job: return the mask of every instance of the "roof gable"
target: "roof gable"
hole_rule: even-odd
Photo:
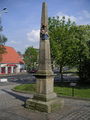
[[[11,47],[5,46],[6,52],[7,53],[2,54],[2,61],[0,61],[0,63],[22,63],[23,65],[24,62],[20,56],[16,51],[15,49]]]

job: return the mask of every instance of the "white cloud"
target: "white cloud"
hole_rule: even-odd
[[[32,30],[32,31],[27,33],[27,37],[29,41],[34,42],[38,42],[40,38],[40,30]]]
[[[83,10],[82,13],[86,18],[90,18],[90,12],[86,11],[88,10]]]
[[[17,44],[17,42],[12,40],[12,41],[9,42],[11,43]]]
[[[35,44],[29,44],[31,45],[27,44],[25,45],[25,49],[32,46],[33,47],[38,49],[39,47],[39,43]]]
[[[61,20],[64,15],[67,22],[69,18],[71,21],[75,21],[76,23],[77,19],[75,16],[70,16],[62,12],[58,12],[56,15],[57,17],[58,15]]]
[[[90,12],[86,10],[83,10],[79,12],[77,16],[78,20],[77,18],[77,23],[80,24],[90,24]]]
[[[69,15],[62,12],[58,12],[56,15],[57,17],[58,15],[61,20],[64,15],[67,22],[68,21],[69,17],[71,21],[75,21],[77,24],[81,25],[90,24],[90,12],[86,10],[83,10],[79,12],[74,16],[72,15],[69,16]]]
[[[25,48],[26,48],[30,46],[29,44],[27,45],[26,43]]]

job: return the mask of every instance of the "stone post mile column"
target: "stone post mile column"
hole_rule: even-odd
[[[54,93],[53,89],[54,89],[53,85],[54,81],[54,76],[51,66],[51,62],[50,45],[48,31],[48,21],[47,8],[47,4],[44,2],[43,1],[42,8],[41,24],[40,35],[40,41],[39,58],[39,65],[37,73],[35,75],[37,79],[36,86],[37,86],[37,90],[35,95],[34,95],[33,99],[30,99],[26,101],[26,107],[32,109],[44,112],[51,112],[61,107],[62,105],[63,107],[63,100],[62,100],[58,98],[57,97],[56,93]]]

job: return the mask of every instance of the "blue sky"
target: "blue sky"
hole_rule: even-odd
[[[24,53],[25,49],[29,46],[33,46],[36,48],[40,47],[39,46],[39,33],[41,16],[42,2],[45,0],[0,0],[0,10],[1,10],[6,7],[8,9],[8,13],[6,13],[2,14],[1,19],[2,17],[3,33],[8,39],[7,43],[5,44],[8,46],[14,47],[16,50],[21,52]],[[67,18],[65,19],[71,18],[71,20],[76,22],[78,24],[90,24],[90,0],[46,0],[46,1],[48,5],[48,16],[57,16],[57,15],[61,17],[64,16]]]

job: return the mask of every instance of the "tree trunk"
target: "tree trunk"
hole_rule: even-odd
[[[60,66],[60,70],[61,78],[61,82],[63,82],[63,71],[62,70],[63,66],[61,64]]]

